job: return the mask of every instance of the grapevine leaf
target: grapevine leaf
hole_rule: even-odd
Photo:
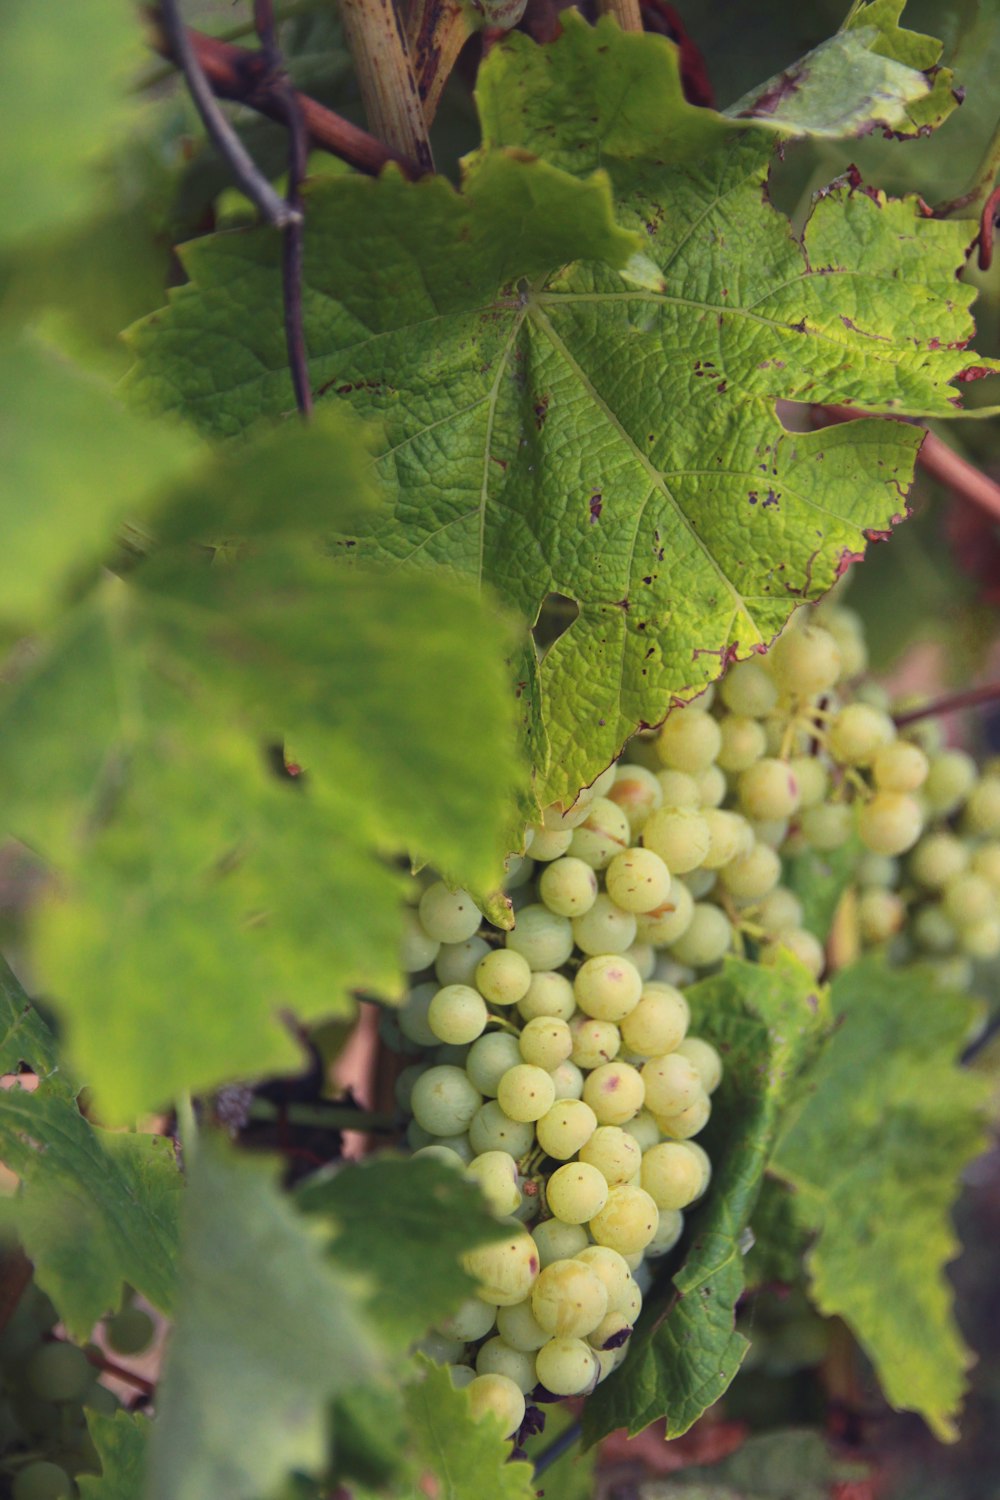
[[[407,1387],[406,1398],[420,1469],[429,1472],[436,1484],[432,1491],[439,1500],[480,1500],[487,1495],[493,1500],[537,1500],[531,1466],[521,1461],[509,1462],[510,1444],[502,1434],[498,1421],[491,1416],[472,1422],[467,1391],[454,1389],[447,1368],[421,1361],[421,1378]]]
[[[986,1083],[955,1065],[977,1011],[972,1002],[944,993],[920,967],[894,971],[872,958],[845,968],[834,981],[831,1004],[842,1023],[810,1075],[811,1096],[784,1132],[772,1168],[796,1190],[797,1218],[820,1234],[808,1258],[812,1297],[822,1314],[842,1316],[872,1360],[890,1404],[919,1412],[941,1440],[952,1440],[970,1358],[955,1324],[944,1268],[959,1248],[949,1217],[963,1165],[982,1149]]]
[[[745,1259],[746,1284],[749,1288],[766,1287],[774,1283],[794,1285],[801,1276],[802,1259],[810,1238],[798,1220],[794,1196],[784,1183],[771,1176],[766,1176],[750,1222],[754,1242]]]
[[[56,1073],[59,1066],[55,1046],[55,1039],[48,1025],[42,1018],[5,960],[0,955],[0,1073],[16,1073],[22,1063],[41,1077],[47,1078]]]
[[[121,1302],[124,1283],[136,1288],[156,1307],[169,1314],[173,1304],[176,1266],[178,1197],[182,1182],[170,1140],[152,1135],[113,1132],[95,1128],[82,1116],[75,1102],[44,1083],[33,1093],[16,1086],[0,1092],[0,1157],[22,1180],[23,1190],[17,1201],[16,1226],[40,1287],[49,1295],[72,1336],[84,1340],[97,1320]]]
[[[273,1166],[237,1156],[203,1137],[190,1161],[184,1213],[176,1323],[158,1396],[149,1454],[149,1500],[250,1500],[273,1491],[290,1470],[320,1471],[326,1456],[325,1410],[328,1399],[378,1372],[379,1356],[360,1310],[358,1291],[328,1265],[321,1240],[275,1187]]]
[[[143,420],[134,412],[124,409],[110,391],[27,338],[0,342],[0,405],[4,413],[0,442],[0,623],[33,624],[46,613],[71,577],[97,564],[125,515],[140,513],[187,459],[193,444],[177,427]]]
[[[346,1271],[365,1272],[373,1287],[369,1313],[387,1345],[405,1348],[475,1292],[475,1281],[460,1268],[459,1255],[483,1242],[508,1232],[489,1212],[478,1189],[441,1163],[384,1159],[344,1168],[322,1180],[311,1181],[299,1192],[299,1204],[305,1211],[331,1217],[337,1232],[330,1248],[331,1258]]]
[[[351,553],[409,566],[445,566],[500,592],[530,624],[552,591],[578,601],[580,613],[535,669],[515,667],[529,717],[544,723],[533,747],[542,801],[572,794],[610,761],[639,723],[658,723],[675,699],[695,694],[726,662],[772,639],[797,601],[828,589],[846,555],[863,552],[868,529],[886,530],[902,511],[920,433],[909,426],[866,420],[811,434],[786,432],[774,412],[777,399],[871,405],[901,414],[953,412],[953,381],[966,369],[972,290],[955,281],[969,230],[921,217],[914,201],[891,202],[841,184],[818,202],[800,242],[766,199],[771,133],[684,103],[674,50],[662,38],[624,34],[609,20],[592,29],[570,11],[560,40],[543,48],[516,34],[495,47],[481,70],[478,92],[485,142],[458,197],[444,184],[339,179],[316,188],[311,199],[305,322],[318,393],[340,396],[384,430],[378,469],[394,505]],[[279,249],[270,235],[257,232],[204,239],[186,255],[191,283],[132,335],[139,358],[130,389],[143,404],[180,410],[212,433],[235,434],[289,406],[280,306]],[[488,253],[477,227],[500,176],[514,173],[507,149],[542,157],[596,193],[595,169],[611,175],[619,219],[645,247],[627,266],[595,235],[564,234],[557,256],[526,214],[506,224],[494,215]]]
[[[735,1328],[735,1305],[745,1286],[742,1237],[753,1212],[772,1145],[784,1111],[796,1093],[800,1072],[815,1050],[825,1022],[825,1004],[812,979],[794,960],[768,970],[742,960],[730,960],[719,975],[703,980],[686,992],[692,1005],[692,1030],[717,1045],[725,1062],[725,1077],[715,1098],[712,1119],[704,1140],[715,1169],[705,1203],[693,1213],[682,1268],[649,1294],[623,1365],[588,1398],[584,1414],[584,1437],[589,1446],[620,1426],[634,1435],[665,1414],[667,1438],[681,1435],[729,1387],[749,1346]]]
[[[100,1456],[102,1467],[101,1476],[79,1475],[76,1481],[82,1500],[143,1500],[146,1455],[149,1427],[149,1420],[140,1414],[129,1414],[120,1411],[111,1417],[87,1410],[86,1415],[91,1438]]]

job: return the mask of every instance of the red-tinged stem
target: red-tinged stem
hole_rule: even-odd
[[[0,1281],[0,1332],[4,1329],[16,1311],[22,1296],[31,1282],[33,1271],[32,1264],[20,1250],[13,1250],[10,1254],[3,1257],[2,1265],[3,1275]]]
[[[133,1386],[143,1394],[151,1397],[155,1392],[155,1384],[147,1379],[107,1358],[104,1354],[92,1349],[88,1349],[84,1351],[89,1362],[99,1370]]]
[[[906,710],[893,716],[895,724],[901,728],[925,718],[945,715],[986,704],[1000,701],[1000,683],[994,683],[944,696],[912,709]]]

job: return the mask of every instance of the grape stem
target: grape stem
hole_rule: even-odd
[[[1000,683],[992,683],[932,700],[915,708],[906,710],[893,716],[897,728],[901,728],[925,718],[952,713],[989,703],[1000,701]]]
[[[89,1362],[97,1369],[135,1387],[144,1395],[151,1396],[155,1393],[155,1386],[153,1382],[107,1358],[104,1354],[98,1351],[88,1349],[84,1351]]]
[[[0,1333],[4,1329],[16,1310],[24,1293],[31,1281],[33,1273],[32,1264],[20,1250],[14,1250],[2,1260],[3,1275],[0,1279]]]
[[[543,1473],[563,1456],[580,1438],[582,1434],[582,1425],[581,1421],[575,1421],[554,1439],[537,1457],[534,1462],[534,1474],[536,1478]]]

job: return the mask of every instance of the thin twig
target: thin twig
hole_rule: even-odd
[[[975,688],[965,690],[930,701],[915,708],[906,710],[893,716],[896,727],[903,727],[925,718],[948,714],[989,703],[1000,702],[1000,683],[994,683]]]
[[[152,1396],[155,1392],[155,1384],[144,1377],[122,1366],[111,1360],[95,1347],[88,1346],[83,1352],[92,1366],[126,1383],[130,1384],[147,1396]]]
[[[542,1474],[567,1452],[580,1438],[582,1434],[582,1425],[581,1421],[575,1421],[561,1433],[539,1454],[534,1463],[534,1474],[535,1478]]]
[[[294,222],[296,212],[276,191],[256,166],[233,127],[222,112],[191,41],[179,11],[179,0],[161,0],[159,11],[170,52],[183,73],[191,96],[209,136],[245,194],[256,206],[266,220],[278,228]]]
[[[970,188],[964,193],[955,198],[935,205],[934,214],[936,218],[948,218],[970,207],[978,211],[993,186],[997,173],[1000,169],[1000,120],[999,118],[975,172]]]

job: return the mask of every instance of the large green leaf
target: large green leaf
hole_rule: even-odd
[[[373,1286],[370,1313],[386,1344],[408,1346],[475,1292],[475,1281],[460,1268],[459,1255],[485,1241],[508,1232],[489,1212],[478,1188],[450,1168],[434,1162],[381,1159],[361,1165],[347,1165],[328,1177],[307,1183],[299,1195],[299,1204],[305,1211],[330,1217],[337,1232],[330,1249],[332,1260],[346,1271],[365,1272]]]
[[[158,1398],[149,1451],[148,1500],[253,1500],[272,1493],[289,1470],[321,1471],[326,1457],[325,1410],[329,1398],[377,1373],[380,1359],[360,1309],[359,1291],[328,1264],[322,1238],[275,1187],[273,1166],[224,1151],[219,1143],[202,1138],[189,1161],[176,1323]]]
[[[705,1202],[692,1216],[681,1269],[654,1288],[646,1302],[623,1365],[588,1399],[584,1411],[584,1437],[591,1444],[620,1426],[633,1435],[664,1415],[668,1438],[682,1434],[729,1387],[749,1346],[735,1328],[735,1305],[745,1286],[743,1234],[752,1218],[768,1158],[786,1108],[796,1095],[802,1070],[814,1053],[826,1023],[825,997],[803,968],[791,960],[771,970],[733,958],[719,975],[704,980],[687,991],[693,1012],[692,1031],[713,1041],[725,1060],[725,1078],[713,1100],[712,1120],[703,1140],[716,1169]]]
[[[58,1071],[59,1063],[51,1030],[42,1018],[5,960],[0,955],[0,1073],[16,1073],[22,1063],[41,1077],[48,1077]]]
[[[771,133],[684,104],[674,51],[661,37],[625,35],[608,21],[592,29],[570,11],[560,40],[542,49],[518,34],[494,49],[480,73],[479,98],[486,149],[471,165],[461,198],[443,184],[342,179],[318,186],[310,199],[305,312],[314,383],[384,426],[380,466],[393,514],[369,527],[356,552],[412,567],[442,565],[498,589],[530,623],[552,591],[576,599],[581,613],[536,669],[517,663],[521,689],[545,724],[533,747],[543,799],[571,792],[606,765],[638,723],[661,720],[674,697],[694,694],[728,659],[774,637],[796,602],[828,588],[845,555],[864,551],[866,529],[886,529],[903,509],[919,433],[904,425],[864,422],[810,434],[786,432],[774,412],[777,398],[875,405],[897,413],[952,412],[953,381],[965,366],[972,291],[956,283],[968,230],[921,218],[914,201],[894,203],[842,185],[817,204],[801,244],[766,199]],[[186,256],[191,283],[132,336],[140,359],[130,388],[147,405],[179,409],[213,433],[236,433],[288,406],[274,237],[254,232],[200,241]],[[485,210],[514,169],[503,148],[540,155],[596,192],[595,169],[611,174],[620,222],[640,236],[645,253],[620,275],[607,238],[568,225],[557,245],[555,200],[514,217],[495,211],[483,236]]]
[[[509,1461],[510,1444],[502,1435],[498,1421],[489,1417],[477,1422],[471,1421],[467,1391],[454,1389],[447,1368],[421,1362],[421,1378],[407,1388],[407,1406],[416,1448],[416,1472],[433,1475],[433,1493],[437,1500],[521,1500],[537,1500],[530,1464]],[[421,1484],[419,1492],[428,1493],[426,1484]]]
[[[119,1412],[111,1417],[88,1411],[87,1420],[90,1434],[101,1460],[102,1472],[100,1477],[81,1475],[76,1481],[83,1500],[142,1500],[144,1492],[145,1459],[149,1430],[149,1421],[147,1417]]]
[[[120,1304],[125,1283],[135,1288],[164,1313],[171,1311],[175,1288],[179,1194],[182,1183],[171,1141],[153,1135],[112,1132],[95,1128],[81,1114],[75,1102],[48,1082],[31,1093],[17,1086],[0,1092],[0,1158],[20,1176],[23,1186],[16,1205],[16,1226],[40,1286],[50,1297],[72,1336],[84,1340],[100,1317]]]
[[[811,1094],[780,1140],[772,1167],[796,1190],[799,1222],[820,1232],[808,1259],[812,1296],[821,1313],[844,1317],[873,1362],[891,1404],[919,1412],[941,1439],[953,1439],[969,1358],[954,1319],[944,1268],[959,1248],[950,1219],[963,1165],[983,1148],[986,1082],[955,1065],[977,1010],[971,1001],[944,993],[919,966],[896,971],[871,958],[843,970],[834,981],[831,1004],[841,1023],[810,1076]]]

